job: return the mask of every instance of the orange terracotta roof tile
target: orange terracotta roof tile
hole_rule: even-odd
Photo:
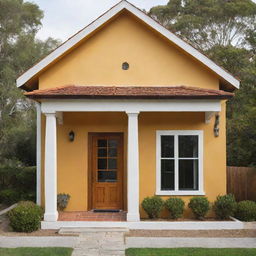
[[[58,87],[49,89],[37,90],[25,93],[26,96],[33,99],[45,99],[50,98],[54,99],[65,98],[109,98],[113,99],[118,98],[128,98],[151,99],[229,99],[235,95],[232,93],[220,90],[197,88],[198,87],[178,86],[86,86],[68,85],[66,86]]]

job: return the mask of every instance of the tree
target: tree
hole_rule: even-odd
[[[157,6],[152,8],[149,13],[150,15],[158,20],[165,26],[179,35],[184,39],[189,40],[197,48],[203,50],[211,49],[215,45],[226,46],[230,45],[237,46],[242,46],[245,42],[244,38],[248,30],[254,27],[256,15],[256,4],[249,0],[170,0],[166,6]]]
[[[17,161],[21,164],[30,165],[35,165],[35,113],[33,104],[25,98],[20,90],[16,88],[15,81],[18,75],[23,72],[41,58],[58,45],[60,41],[50,38],[45,41],[36,39],[36,35],[41,25],[41,20],[43,17],[43,13],[36,4],[19,0],[0,0],[0,165],[4,164],[10,160]]]

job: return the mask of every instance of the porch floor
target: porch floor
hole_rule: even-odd
[[[103,212],[83,211],[78,211],[70,212],[67,211],[63,212],[59,212],[59,216],[58,221],[126,221],[126,212],[123,211],[119,212],[115,212],[113,213]]]

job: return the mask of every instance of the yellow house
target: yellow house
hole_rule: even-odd
[[[166,199],[170,197],[181,197],[187,202],[193,196],[206,196],[211,202],[220,194],[226,194],[226,100],[233,96],[232,91],[239,87],[239,80],[234,77],[187,43],[166,29],[143,12],[126,1],[122,1],[80,31],[23,74],[17,80],[17,86],[27,91],[26,96],[37,102],[37,175],[37,202],[45,207],[44,223],[55,223],[62,220],[57,211],[57,193],[68,193],[71,197],[66,211],[81,214],[94,210],[111,211],[121,210],[126,222],[139,222],[141,217],[146,216],[140,206],[141,202],[145,197],[156,195]]]

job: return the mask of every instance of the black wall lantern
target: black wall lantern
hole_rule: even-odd
[[[74,131],[70,131],[69,134],[69,138],[70,142],[73,142],[75,138],[75,134]]]
[[[215,117],[214,132],[215,137],[219,137],[219,128],[220,118],[219,114],[216,114]]]

